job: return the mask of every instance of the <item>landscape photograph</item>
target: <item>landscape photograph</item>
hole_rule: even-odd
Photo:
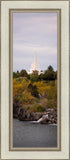
[[[14,12],[13,15],[13,147],[18,148],[53,148],[57,147],[57,126],[58,128],[57,122],[58,118],[57,111],[57,13],[55,12]]]

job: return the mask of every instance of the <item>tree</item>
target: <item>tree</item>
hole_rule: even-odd
[[[13,78],[18,78],[20,75],[19,71],[15,72],[13,72]]]
[[[30,79],[32,83],[33,82],[38,81],[39,77],[37,71],[35,71],[30,75]]]
[[[31,82],[28,86],[28,91],[31,92],[32,95],[36,97],[38,97],[38,93],[37,86],[36,85],[32,85]]]
[[[17,75],[14,71],[13,74],[13,78],[17,78]]]
[[[39,76],[39,79],[42,80],[44,79],[44,74],[42,72]]]
[[[29,78],[29,76],[27,72],[25,71],[27,70],[21,70],[20,75],[21,77],[25,77]]]
[[[37,86],[35,84],[33,87],[32,94],[33,96],[38,97],[39,96],[38,93]]]
[[[19,71],[18,70],[17,73],[16,72],[17,75],[17,79],[20,75]]]
[[[32,75],[33,74],[34,75],[38,75],[38,71],[37,70],[33,71]]]
[[[44,76],[44,80],[55,80],[54,72],[51,67],[50,69],[49,67],[49,69],[45,71]]]
[[[52,72],[54,71],[53,67],[50,65],[49,65],[47,70],[48,70]]]
[[[57,79],[57,71],[53,74],[55,75],[55,79]]]

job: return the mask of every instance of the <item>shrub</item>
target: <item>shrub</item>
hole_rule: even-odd
[[[49,99],[48,102],[48,107],[51,108],[56,108],[57,106],[57,100],[55,99]]]
[[[44,110],[43,106],[42,105],[38,105],[37,108],[37,112],[43,112]]]
[[[33,112],[43,112],[44,110],[43,106],[39,104],[35,103],[34,103],[32,107],[30,107],[30,110]]]
[[[33,82],[33,83],[26,77],[20,77],[16,78],[13,78],[13,103],[14,111],[13,109],[14,113],[17,106],[17,108],[24,105],[30,105],[29,108],[30,111],[35,112],[40,112],[45,110],[47,106],[48,107],[53,108],[57,107],[57,80],[55,81],[48,81],[48,83],[45,82],[47,81],[40,80],[42,81]]]
[[[37,86],[36,85],[32,85],[31,82],[28,86],[28,91],[32,93],[31,94],[35,97],[38,97],[38,93]]]

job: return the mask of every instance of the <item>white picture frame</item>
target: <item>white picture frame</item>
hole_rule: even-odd
[[[69,1],[1,1],[1,156],[0,158],[3,159],[27,159],[55,159],[53,160],[60,159],[67,159],[69,160],[70,157],[69,154],[70,147],[69,142]],[[9,104],[9,62],[10,64],[9,55],[9,11],[11,9],[19,9],[17,8],[22,9],[52,9],[50,10],[59,9],[61,10],[61,150],[57,151],[43,151],[45,150],[37,151],[25,151],[20,150],[16,151],[10,151],[9,148]]]

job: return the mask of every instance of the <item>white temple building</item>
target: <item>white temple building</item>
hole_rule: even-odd
[[[28,73],[32,74],[34,71],[38,71],[38,74],[40,74],[40,71],[39,66],[37,61],[36,52],[37,51],[35,51],[33,63],[31,65],[30,72]]]

